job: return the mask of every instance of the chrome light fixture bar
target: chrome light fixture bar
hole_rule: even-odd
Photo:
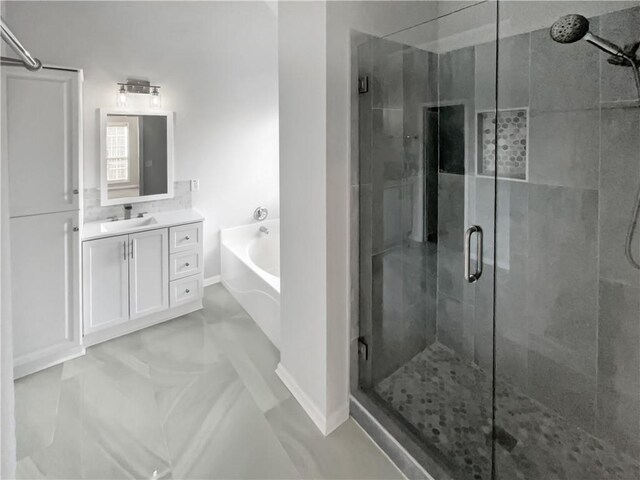
[[[29,70],[36,71],[42,67],[42,63],[38,59],[33,57],[24,47],[13,33],[8,27],[2,18],[0,18],[0,36],[11,48],[14,52],[18,55],[19,59],[5,57],[1,57],[1,64],[9,66],[23,66]]]
[[[117,82],[118,89],[116,102],[119,107],[125,107],[128,103],[127,98],[127,94],[141,94],[150,95],[150,108],[159,108],[161,103],[159,89],[162,88],[158,85],[151,85],[149,81],[132,79],[129,79],[125,82]]]

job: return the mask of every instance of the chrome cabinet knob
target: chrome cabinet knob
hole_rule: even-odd
[[[191,292],[189,291],[191,290],[187,289],[185,291],[187,294]]]
[[[79,194],[79,190],[78,189],[74,189],[73,191],[73,195],[74,193],[75,195]]]
[[[190,240],[190,236],[188,234],[186,237],[185,235],[185,240]]]
[[[186,265],[184,266],[189,267],[190,265],[190,263],[188,262],[184,264]]]
[[[73,227],[73,231],[76,232],[80,231],[79,230],[79,227]]]

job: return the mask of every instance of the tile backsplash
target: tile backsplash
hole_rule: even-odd
[[[192,208],[192,198],[190,188],[190,182],[188,181],[178,181],[174,183],[174,198],[161,200],[157,200],[145,202],[133,203],[132,216],[136,216],[140,212],[154,213]],[[89,188],[84,190],[84,223],[104,220],[112,216],[123,217],[123,205],[105,206],[100,205],[100,188]]]

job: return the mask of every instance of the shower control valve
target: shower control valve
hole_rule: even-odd
[[[260,207],[256,208],[253,214],[254,219],[258,221],[264,221],[268,216],[268,212],[267,208],[263,207]]]

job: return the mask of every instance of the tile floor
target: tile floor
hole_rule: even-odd
[[[22,479],[51,478],[63,479],[90,478],[112,479],[131,478],[149,479],[154,478],[245,478],[278,479],[292,478],[395,479],[403,476],[351,419],[327,437],[323,437],[274,373],[278,360],[278,352],[246,313],[221,285],[206,288],[204,310],[89,348],[85,356],[16,381],[18,461],[17,477]]]
[[[462,359],[446,346],[432,344],[376,386],[374,391],[418,431],[438,456],[445,458],[456,480],[482,480],[491,478],[491,378],[475,365]],[[640,480],[640,465],[630,456],[618,450],[609,443],[595,437],[571,424],[558,414],[520,392],[517,388],[499,379],[496,383],[496,424],[500,427],[496,432],[500,441],[496,449],[496,478],[500,480],[549,480],[553,479],[576,480]]]

